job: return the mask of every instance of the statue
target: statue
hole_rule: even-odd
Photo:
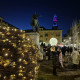
[[[39,28],[38,15],[35,13],[34,13],[31,19],[31,24],[33,31],[39,32]]]

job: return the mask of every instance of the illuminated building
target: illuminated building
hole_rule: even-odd
[[[50,39],[52,38],[56,38],[58,40],[58,44],[61,43],[62,43],[62,30],[58,30],[57,27],[58,29],[57,22],[57,17],[58,16],[54,15],[53,20],[53,24],[52,29],[45,29],[44,27],[40,27],[39,30],[40,37],[39,38],[40,43],[43,42],[47,44],[49,44]]]
[[[57,18],[56,13],[53,18],[53,24],[52,29],[57,30],[58,27],[57,22]]]

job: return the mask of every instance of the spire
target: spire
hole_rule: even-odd
[[[53,18],[53,27],[56,26],[57,26],[57,18],[56,13]]]
[[[53,18],[53,24],[52,29],[57,29],[57,18],[56,13]]]

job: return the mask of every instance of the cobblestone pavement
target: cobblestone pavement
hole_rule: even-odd
[[[75,70],[69,70],[69,68],[66,72],[65,70],[61,72],[61,71],[56,73],[58,73],[58,76],[69,76],[74,75],[74,76],[76,75],[80,75],[80,70],[79,69]]]
[[[80,80],[80,69],[77,69],[77,70],[73,70],[71,66],[72,66],[72,64],[67,64],[67,63],[64,63],[65,66],[64,67],[63,69],[57,69],[57,75],[58,75],[58,77],[60,76],[61,77],[61,76],[74,76],[74,80]],[[49,73],[47,73],[45,75],[48,75],[49,76],[49,75],[52,75],[52,69],[54,69],[52,68],[52,64],[51,63],[52,63],[52,60],[48,61],[47,59],[46,61],[40,62],[41,67],[44,67],[47,66],[47,69],[50,69],[50,71],[48,71]],[[70,65],[69,67],[68,65]],[[68,66],[68,67],[67,66]],[[50,72],[51,71],[51,72]]]
[[[58,71],[57,74],[58,72],[58,76],[76,76],[75,80],[80,80],[80,69],[74,70],[70,69],[66,69],[62,71]]]

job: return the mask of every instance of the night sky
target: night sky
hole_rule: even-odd
[[[36,11],[37,14],[41,16],[38,18],[39,24],[40,26],[44,26],[47,29],[51,29],[53,24],[53,18],[54,14],[56,14],[58,18],[58,29],[62,29],[63,30],[63,34],[65,34],[67,31],[72,25],[73,20],[78,19],[80,19],[80,5],[79,0],[2,0],[2,1],[0,0],[0,17],[3,17],[4,20],[9,23],[17,27],[17,28],[25,30],[33,28],[30,26],[30,22],[31,18],[35,11]]]

